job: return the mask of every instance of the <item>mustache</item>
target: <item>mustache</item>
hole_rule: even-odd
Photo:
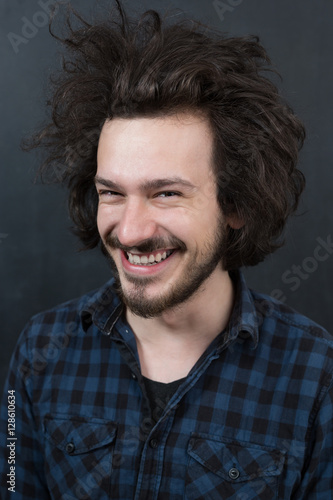
[[[106,238],[105,242],[108,247],[112,249],[119,249],[125,252],[131,252],[135,251],[141,253],[148,253],[153,252],[160,249],[167,248],[180,249],[178,250],[185,251],[187,248],[185,243],[178,238],[173,236],[167,239],[161,237],[151,238],[144,240],[138,244],[134,246],[128,246],[121,244],[121,243],[116,235],[109,234]]]

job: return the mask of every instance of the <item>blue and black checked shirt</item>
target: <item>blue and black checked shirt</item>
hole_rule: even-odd
[[[333,403],[332,398],[333,338],[319,326],[269,297],[252,292],[247,287],[241,275],[237,274],[237,292],[235,305],[228,327],[216,338],[172,396],[156,424],[152,417],[141,374],[135,339],[122,314],[122,307],[112,287],[112,281],[99,291],[35,316],[22,333],[12,360],[3,405],[2,422],[7,423],[7,391],[15,391],[16,419],[15,439],[8,436],[7,427],[2,430],[1,498],[18,500],[73,499],[169,500],[230,499],[240,500],[263,499],[331,499],[333,494]],[[9,465],[10,445],[15,451],[15,494],[9,491]]]

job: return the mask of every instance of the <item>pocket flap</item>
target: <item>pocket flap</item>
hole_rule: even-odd
[[[70,416],[46,415],[44,419],[44,431],[46,438],[50,441],[57,447],[66,453],[71,455],[75,455],[88,452],[97,448],[100,448],[109,444],[114,440],[117,428],[116,423],[100,419],[77,416]]]
[[[284,462],[284,453],[278,450],[265,447],[253,444],[226,440],[221,441],[217,439],[209,438],[198,435],[193,435],[189,441],[188,452],[193,458],[208,469],[224,479],[231,482],[236,482],[249,481],[259,477],[277,476],[281,473]]]

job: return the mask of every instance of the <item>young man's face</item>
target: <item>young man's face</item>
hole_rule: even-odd
[[[99,195],[98,228],[105,248],[110,256],[125,304],[136,314],[145,317],[153,317],[189,299],[213,273],[222,273],[221,259],[223,252],[225,225],[216,197],[217,187],[211,165],[212,151],[212,137],[208,124],[204,119],[187,114],[176,117],[123,119],[114,119],[105,123],[100,136],[97,163],[96,187]]]

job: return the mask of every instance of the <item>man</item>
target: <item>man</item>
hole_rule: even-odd
[[[332,459],[332,338],[324,329],[274,299],[248,290],[239,267],[256,264],[280,245],[279,238],[289,215],[295,211],[305,181],[296,167],[297,153],[304,139],[303,125],[279,97],[276,87],[261,73],[270,61],[256,38],[226,38],[193,23],[166,24],[155,11],[146,13],[138,22],[130,22],[119,3],[120,21],[71,27],[64,41],[72,55],[65,64],[53,98],[53,122],[36,137],[33,145],[46,144],[48,152],[43,171],[53,174],[70,188],[69,205],[77,233],[88,249],[100,244],[112,267],[114,276],[102,289],[33,317],[22,334],[12,360],[5,395],[3,422],[10,413],[10,426],[3,431],[2,497],[22,499],[248,499],[331,499],[333,470]]]

